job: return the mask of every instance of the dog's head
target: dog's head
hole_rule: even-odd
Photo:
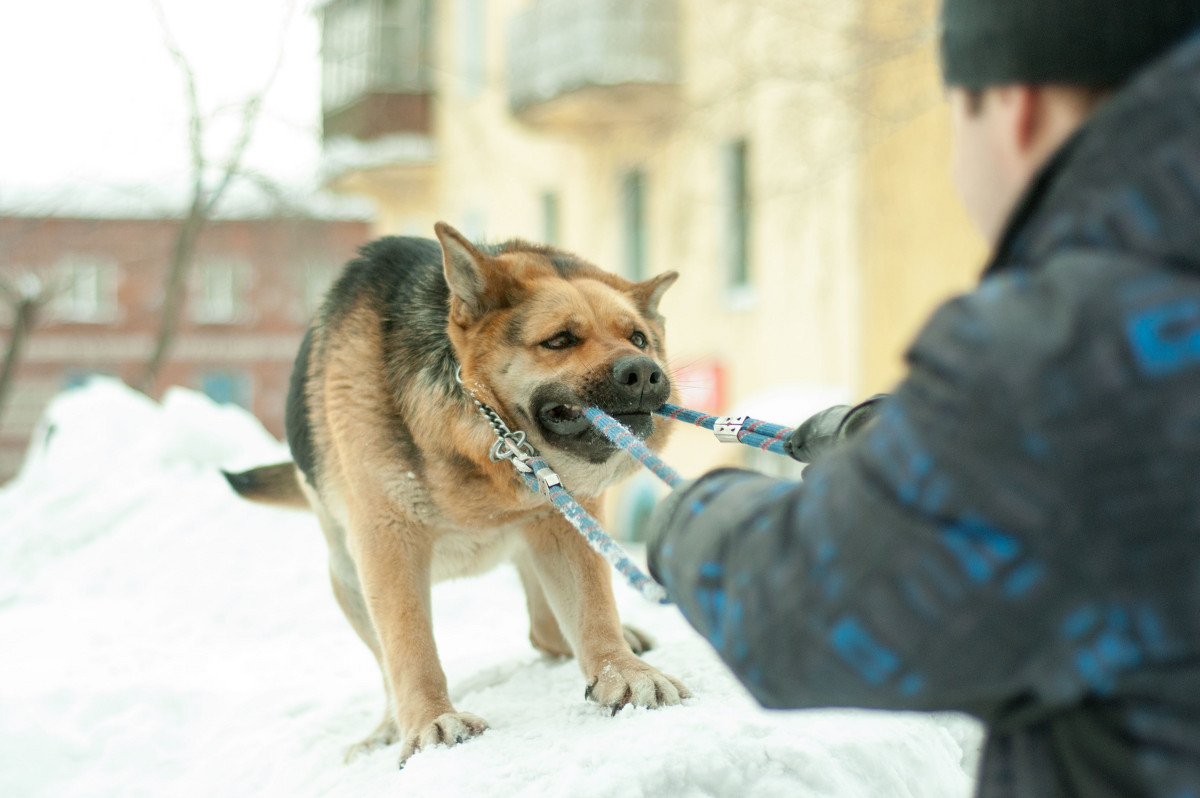
[[[504,415],[510,426],[524,428],[539,449],[549,449],[594,463],[605,462],[616,450],[581,414],[582,407],[595,405],[624,423],[653,446],[665,440],[665,425],[651,413],[672,398],[674,389],[664,365],[663,317],[658,312],[659,301],[679,275],[672,271],[638,284],[604,271],[572,255],[553,248],[514,241],[494,247],[477,248],[444,222],[435,228],[443,249],[445,277],[450,290],[448,332],[462,366],[465,386]]]

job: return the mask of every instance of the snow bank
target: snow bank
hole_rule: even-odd
[[[574,662],[544,660],[529,647],[523,597],[515,573],[506,567],[484,577],[438,585],[434,592],[437,640],[456,707],[488,718],[492,730],[465,745],[420,753],[399,773],[393,747],[342,765],[342,750],[373,728],[383,707],[377,667],[336,608],[327,584],[322,537],[310,515],[252,505],[234,497],[217,470],[280,460],[287,454],[249,415],[182,389],[171,392],[160,406],[110,380],[61,396],[48,410],[25,468],[0,497],[0,796],[427,796],[860,796],[864,798],[958,798],[969,795],[980,735],[975,723],[957,716],[892,715],[857,711],[764,712],[728,675],[711,650],[672,609],[652,606],[618,584],[624,619],[654,633],[660,645],[645,658],[688,683],[697,696],[682,707],[653,711],[626,708],[615,717],[583,699],[583,679]]]

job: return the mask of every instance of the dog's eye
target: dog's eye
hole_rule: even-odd
[[[648,344],[647,336],[639,331],[634,331],[630,337],[630,341],[636,347],[640,349],[645,349]]]
[[[577,344],[578,340],[575,335],[567,331],[563,331],[540,343],[542,347],[553,350],[557,350],[569,348]]]

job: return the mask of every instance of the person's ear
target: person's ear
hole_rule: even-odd
[[[1046,133],[1047,121],[1041,93],[1037,87],[1010,85],[993,89],[988,100],[991,104],[993,145],[996,163],[1002,174],[1014,183],[1023,184],[1035,172],[1041,156],[1042,140]]]
[[[1014,139],[1019,153],[1028,156],[1039,150],[1042,137],[1046,134],[1047,120],[1043,94],[1038,87],[1024,86],[1015,86],[1010,88],[1012,95],[1010,101],[1012,105],[1011,109]]]

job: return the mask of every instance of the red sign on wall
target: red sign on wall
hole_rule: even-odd
[[[672,377],[680,393],[680,404],[685,408],[715,415],[720,413],[725,404],[724,367],[716,360],[708,360],[679,367],[673,370]]]

